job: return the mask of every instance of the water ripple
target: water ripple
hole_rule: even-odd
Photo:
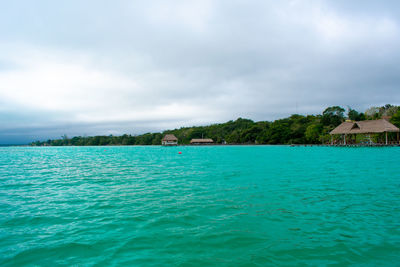
[[[111,266],[129,265],[138,266],[217,266],[316,265],[361,265],[394,266],[400,262],[400,203],[398,163],[400,152],[399,148],[365,148],[355,149],[312,147],[259,146],[223,147],[100,147],[28,148],[16,147],[0,148],[0,266],[48,265]]]

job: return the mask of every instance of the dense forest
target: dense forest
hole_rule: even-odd
[[[329,132],[341,123],[347,119],[357,121],[379,119],[385,116],[389,116],[392,123],[400,128],[400,107],[388,104],[381,107],[372,107],[362,113],[348,107],[347,110],[339,106],[334,106],[326,108],[320,115],[308,115],[306,116],[295,114],[287,118],[276,120],[272,122],[266,121],[255,122],[249,119],[238,118],[234,121],[206,126],[184,127],[179,129],[167,130],[161,133],[148,133],[136,136],[125,134],[121,136],[106,136],[79,137],[68,138],[65,134],[61,139],[42,141],[37,141],[30,144],[34,146],[87,146],[110,145],[160,145],[162,137],[166,134],[174,134],[179,140],[179,144],[188,144],[192,138],[212,138],[216,144],[315,144],[328,143],[330,139]]]

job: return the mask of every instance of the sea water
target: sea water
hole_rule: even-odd
[[[16,147],[0,148],[0,266],[7,266],[262,266],[344,266],[348,265],[395,266],[400,264],[400,148],[357,148],[266,146],[211,146],[191,147],[127,146],[121,147]]]

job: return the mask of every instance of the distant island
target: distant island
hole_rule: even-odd
[[[65,135],[59,139],[33,142],[29,145],[36,146],[93,146],[116,145],[160,145],[164,135],[169,134],[175,135],[179,140],[179,144],[185,145],[189,144],[192,139],[209,138],[213,140],[215,144],[318,144],[329,143],[330,137],[329,132],[346,120],[360,121],[365,120],[374,120],[382,118],[387,118],[392,123],[400,128],[400,106],[388,104],[381,107],[372,107],[363,112],[359,112],[348,107],[347,110],[339,106],[328,107],[320,115],[304,115],[294,114],[287,118],[279,119],[272,122],[266,121],[261,121],[255,122],[249,119],[240,118],[223,123],[206,126],[183,127],[179,129],[169,130],[157,133],[148,133],[140,135],[131,135],[125,134],[121,136],[96,136],[84,137],[80,136],[69,138]],[[378,135],[373,138],[381,138]]]

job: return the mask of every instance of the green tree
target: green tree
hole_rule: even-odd
[[[228,144],[239,144],[240,142],[240,135],[238,131],[239,130],[234,130],[233,132],[226,137],[226,140]]]
[[[335,127],[342,123],[344,120],[344,115],[345,109],[339,106],[333,106],[326,109],[325,109],[322,115],[321,121],[323,125],[331,125]]]
[[[391,123],[398,127],[400,127],[400,108],[392,117],[390,121]]]
[[[258,125],[254,125],[242,131],[240,135],[240,143],[255,143],[255,142],[257,138],[258,134],[262,132],[262,128]]]
[[[310,124],[307,128],[305,132],[305,136],[307,140],[309,143],[313,143],[315,144],[320,142],[320,136],[322,132],[322,125],[320,124]]]
[[[356,121],[360,121],[365,120],[365,116],[364,113],[360,113],[355,110],[350,108],[349,106],[348,108],[348,118],[351,120]]]

